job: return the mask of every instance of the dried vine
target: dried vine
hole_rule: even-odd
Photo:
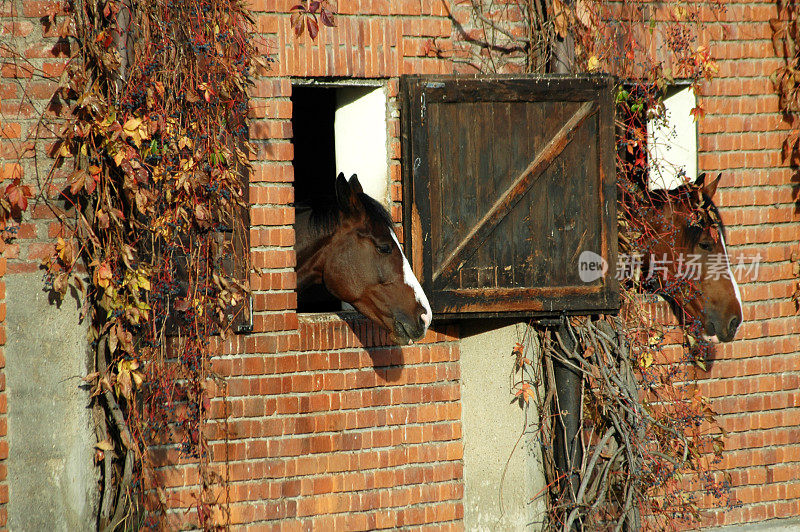
[[[96,349],[96,371],[88,376],[98,412],[98,460],[103,475],[100,529],[167,527],[168,494],[158,479],[153,452],[165,453],[176,446],[198,465],[201,484],[195,503],[197,524],[205,529],[224,527],[229,516],[216,486],[226,483],[225,471],[211,466],[206,426],[209,417],[211,372],[208,364],[220,334],[225,335],[248,288],[224,266],[234,260],[246,264],[248,255],[236,256],[236,240],[247,234],[240,215],[245,211],[249,146],[247,139],[247,87],[251,79],[251,18],[240,0],[152,0],[136,2],[109,0],[76,0],[65,5],[65,15],[73,22],[76,51],[62,79],[56,96],[70,106],[70,117],[54,150],[56,164],[50,175],[51,186],[59,186],[67,212],[60,218],[67,230],[56,246],[56,255],[44,262],[49,286],[62,297],[71,285],[85,294],[83,313],[90,323],[89,340]],[[65,184],[59,185],[57,167],[66,163],[72,167]]]
[[[569,531],[578,523],[590,530],[650,529],[664,530],[683,522],[695,522],[700,518],[697,503],[689,489],[703,488],[729,503],[729,479],[710,470],[710,466],[721,457],[723,433],[716,424],[707,400],[695,392],[690,373],[691,365],[685,363],[661,364],[643,363],[661,351],[660,342],[643,347],[637,333],[623,317],[602,317],[598,319],[574,318],[566,322],[567,338],[562,338],[557,330],[530,326],[524,345],[520,343],[514,351],[517,395],[522,400],[536,405],[540,413],[537,431],[543,444],[545,469],[549,487],[549,529]],[[555,466],[553,443],[558,425],[551,422],[560,410],[556,394],[543,391],[555,389],[553,362],[569,366],[584,376],[583,397],[582,463],[572,465],[580,474],[580,484],[575,491]],[[680,481],[683,474],[697,470],[700,486]]]

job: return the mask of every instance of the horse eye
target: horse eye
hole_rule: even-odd
[[[711,243],[709,242],[700,242],[699,245],[700,248],[706,251],[712,251],[713,247]]]
[[[389,254],[392,252],[392,248],[391,244],[376,244],[376,247],[379,253],[384,254]]]

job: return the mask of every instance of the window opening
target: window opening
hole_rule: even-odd
[[[295,204],[316,207],[335,200],[334,178],[340,171],[348,177],[357,174],[365,192],[386,206],[390,202],[388,166],[386,112],[387,106],[386,93],[383,86],[357,86],[333,83],[300,84],[294,84],[292,89]],[[298,312],[334,312],[343,309],[342,303],[320,286],[298,295]]]
[[[697,127],[691,112],[696,105],[696,99],[692,88],[687,86],[673,86],[668,89],[663,99],[665,110],[662,120],[649,118],[647,122],[647,139],[650,159],[648,185],[650,189],[673,189],[685,183],[685,177],[693,182],[698,173],[697,164]]]

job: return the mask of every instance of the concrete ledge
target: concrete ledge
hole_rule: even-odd
[[[711,532],[800,532],[800,518],[789,518],[787,519],[776,519],[764,522],[739,525],[735,525],[713,528],[705,528],[704,531]]]

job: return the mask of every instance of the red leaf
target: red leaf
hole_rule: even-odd
[[[84,170],[75,170],[69,178],[70,188],[70,192],[75,195],[83,188],[84,188],[87,175]]]
[[[690,110],[690,115],[692,115],[693,116],[695,121],[697,121],[701,119],[705,116],[705,109],[704,109],[698,105],[698,106]]]
[[[96,188],[98,182],[94,179],[86,179],[84,184],[86,192],[89,194],[92,194]]]
[[[7,200],[11,205],[12,207],[16,207],[22,211],[26,210],[28,205],[27,197],[31,197],[30,188],[27,186],[20,185],[20,179],[16,178],[13,182],[6,187],[5,192]]]
[[[107,262],[99,263],[94,272],[94,280],[95,284],[102,288],[106,288],[110,283],[113,278],[113,274],[110,267]]]
[[[320,2],[316,0],[312,0],[309,4],[309,9],[307,10],[311,13],[315,13],[319,10],[320,6]]]
[[[99,228],[106,229],[110,226],[109,222],[110,222],[108,214],[105,211],[101,210],[97,212],[96,218],[97,222]]]
[[[294,33],[298,38],[302,35],[305,29],[304,18],[304,14],[297,12],[293,12],[290,18]]]
[[[315,19],[311,17],[307,17],[307,23],[309,35],[313,41],[317,37],[319,30],[318,25]]]
[[[330,27],[334,27],[335,23],[333,18],[333,14],[326,8],[323,8],[320,14],[320,20],[323,25]]]

